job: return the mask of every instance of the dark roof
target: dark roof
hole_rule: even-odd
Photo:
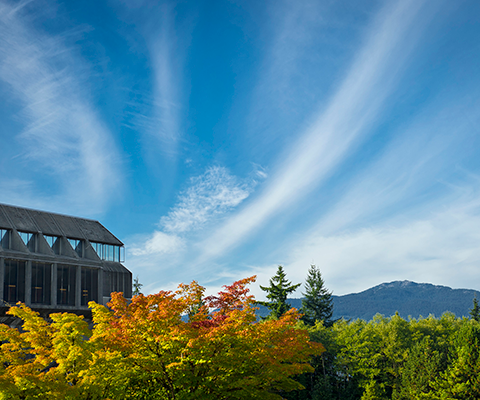
[[[0,204],[0,228],[11,229],[32,233],[39,233],[56,236],[64,236],[75,239],[87,239],[92,242],[97,242],[114,245],[122,246],[124,244],[119,240],[98,221],[64,215]]]

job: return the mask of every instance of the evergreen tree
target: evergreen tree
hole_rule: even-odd
[[[475,320],[476,321],[480,321],[480,307],[477,299],[475,294],[475,296],[473,300],[473,308],[471,309],[469,315],[470,313],[471,318]]]
[[[333,304],[332,293],[327,290],[319,268],[314,265],[311,265],[308,274],[305,285],[306,292],[303,295],[301,312],[304,314],[302,319],[308,326],[314,326],[316,321],[323,321],[325,326],[329,326],[333,323],[332,319],[333,311]]]
[[[141,294],[141,291],[140,291],[143,285],[139,281],[138,275],[135,279],[134,277],[133,289],[133,293],[131,293],[135,296]]]
[[[270,309],[270,315],[278,319],[292,307],[287,302],[287,296],[298,288],[301,284],[293,284],[286,279],[286,274],[281,265],[279,265],[275,276],[270,279],[270,286],[266,287],[260,286],[262,290],[268,293],[266,297],[271,301],[265,302],[257,302],[257,303],[265,306]]]

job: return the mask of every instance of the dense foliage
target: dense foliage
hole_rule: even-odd
[[[314,362],[315,372],[302,375],[298,380],[307,387],[307,391],[287,393],[285,397],[292,400],[309,399],[315,400],[324,399],[379,399],[409,400],[424,399],[480,399],[480,323],[473,319],[457,318],[452,313],[446,313],[440,318],[431,317],[419,319],[406,320],[397,315],[388,318],[378,315],[369,322],[363,320],[347,321],[343,320],[335,322],[332,327],[325,327],[321,322],[309,329],[312,339],[322,343],[327,350],[320,356],[316,357]]]
[[[120,293],[113,293],[109,308],[90,302],[93,315],[93,329],[79,316],[66,313],[51,314],[51,323],[46,322],[25,305],[10,308],[9,314],[19,317],[24,321],[22,332],[0,324],[0,399],[7,399],[191,399],[281,399],[284,393],[302,388],[301,384],[291,377],[313,371],[309,363],[312,357],[320,355],[323,350],[322,345],[310,341],[308,331],[298,326],[299,315],[292,309],[279,318],[257,323],[253,307],[254,299],[248,292],[247,285],[255,279],[248,278],[228,286],[216,296],[203,297],[204,288],[194,282],[189,285],[181,285],[176,292],[165,291],[147,296],[139,294],[128,303]]]

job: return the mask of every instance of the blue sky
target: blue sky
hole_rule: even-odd
[[[172,288],[194,279],[212,291],[235,280],[256,274],[260,284],[266,284],[281,263],[292,282],[303,282],[310,264],[317,264],[334,295],[357,292],[386,281],[405,280],[479,289],[480,267],[480,4],[477,0],[327,1],[233,1],[16,1],[0,0],[0,202],[91,218],[99,220],[127,245],[126,266],[140,278],[146,292]],[[258,298],[263,296],[257,285],[252,288]]]

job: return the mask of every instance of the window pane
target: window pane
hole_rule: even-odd
[[[51,294],[51,264],[32,262],[31,299],[32,304],[50,304]]]
[[[81,289],[82,293],[81,304],[83,306],[87,306],[89,301],[98,301],[98,270],[89,268],[82,267],[81,276]]]
[[[9,243],[9,231],[4,229],[0,229],[0,246],[5,249],[9,249],[10,248]]]
[[[60,254],[60,241],[58,237],[56,236],[44,235],[45,238],[47,242],[54,252],[56,254]]]
[[[18,231],[19,234],[25,244],[30,251],[35,252],[35,234],[24,232]]]
[[[66,305],[73,306],[75,305],[75,301],[76,267],[72,266],[64,265],[58,265],[57,272],[57,305]]]
[[[68,240],[72,247],[81,258],[83,254],[83,250],[82,241],[77,239],[72,239],[68,238]]]
[[[13,305],[19,301],[24,302],[25,300],[25,268],[26,262],[24,261],[11,260],[5,259],[4,282],[4,301]]]

